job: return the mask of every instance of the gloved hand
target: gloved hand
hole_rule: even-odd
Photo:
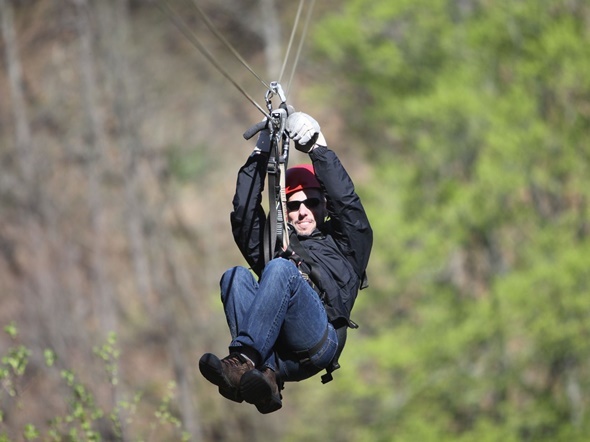
[[[287,118],[285,130],[289,136],[295,143],[296,149],[306,153],[308,153],[315,148],[317,142],[321,139],[323,145],[325,145],[325,140],[323,137],[319,123],[311,116],[302,112],[294,112]]]

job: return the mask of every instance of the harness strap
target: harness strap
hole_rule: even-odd
[[[277,172],[276,165],[270,158],[267,168],[269,195],[269,212],[266,221],[264,239],[264,255],[265,263],[267,263],[274,258],[274,253],[276,248],[277,232],[277,217],[278,213],[276,205],[276,201],[273,196],[276,192],[276,176]]]
[[[287,109],[281,108],[271,111],[271,141],[270,156],[268,161],[267,168],[269,203],[269,211],[265,225],[264,244],[264,258],[266,264],[275,257],[279,247],[287,249],[289,242],[286,217],[285,176],[285,169],[288,156],[288,139],[284,133],[287,116]],[[284,97],[280,85],[272,82],[274,89]],[[279,152],[279,145],[282,141],[282,152]],[[270,111],[271,104],[268,98],[267,102]]]
[[[338,340],[338,347],[335,355],[329,366],[326,369],[326,373],[321,376],[321,381],[323,385],[333,380],[332,372],[340,368],[339,359],[345,345],[347,338],[347,329],[346,325],[336,329]]]
[[[324,334],[318,343],[317,343],[310,349],[302,351],[296,351],[294,352],[297,357],[301,365],[307,364],[311,362],[311,357],[318,353],[318,352],[323,346],[328,338],[329,332],[329,328],[327,325]]]
[[[317,289],[321,298],[323,295],[323,290],[321,286],[320,272],[319,271],[317,265],[313,260],[305,248],[301,244],[296,234],[290,236],[290,246],[295,253],[309,266],[310,270],[309,277]]]

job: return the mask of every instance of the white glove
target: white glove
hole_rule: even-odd
[[[286,131],[289,136],[295,143],[297,149],[304,152],[309,152],[314,148],[318,138],[321,134],[320,130],[321,130],[319,123],[309,115],[302,112],[294,112],[287,118],[286,125]]]

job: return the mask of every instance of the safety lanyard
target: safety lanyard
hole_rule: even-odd
[[[269,210],[265,225],[264,240],[264,252],[265,264],[289,247],[289,234],[286,215],[285,172],[287,168],[289,152],[289,144],[290,140],[285,130],[288,114],[285,94],[279,82],[271,82],[265,97],[268,113],[268,117],[250,128],[243,134],[244,138],[248,140],[261,130],[268,128],[270,132],[270,148],[267,166],[267,188],[269,200]],[[278,108],[273,109],[272,100],[273,96],[278,96],[281,102]]]
[[[269,199],[269,212],[266,221],[264,239],[265,264],[267,263],[283,250],[286,250],[289,245],[289,234],[287,224],[287,218],[285,186],[285,172],[288,164],[289,148],[289,138],[285,131],[287,116],[286,97],[281,86],[278,82],[271,82],[265,98],[270,117],[268,123],[270,131],[270,153],[267,165],[267,188]],[[282,100],[279,108],[272,109],[272,98],[276,95]]]

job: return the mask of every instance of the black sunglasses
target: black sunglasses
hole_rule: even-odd
[[[320,202],[320,198],[309,198],[305,200],[301,201],[287,201],[286,205],[289,212],[300,210],[299,209],[302,203],[303,204],[309,209],[314,209],[319,206]]]

